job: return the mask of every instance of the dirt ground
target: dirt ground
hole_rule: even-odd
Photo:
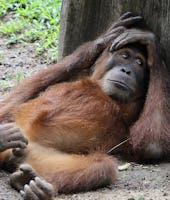
[[[127,169],[123,171],[119,171],[119,175],[116,184],[96,191],[78,194],[68,195],[62,195],[55,198],[58,200],[123,200],[170,200],[170,163],[163,163],[151,165],[141,165],[134,163],[130,163],[130,165]],[[9,47],[5,44],[7,39],[1,37],[0,42],[0,80],[7,80],[10,86],[14,86],[17,82],[17,74],[22,73],[28,76],[33,73],[48,66],[43,56],[35,56],[34,48],[30,45],[25,47],[24,44],[19,44]],[[5,172],[1,171],[0,174],[0,200],[21,200],[20,195],[9,186],[9,174]],[[1,94],[5,92],[4,88],[0,86],[0,92]]]

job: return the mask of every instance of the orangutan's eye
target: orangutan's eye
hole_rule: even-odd
[[[141,66],[143,65],[143,61],[140,59],[136,59],[136,63]]]
[[[123,53],[121,54],[122,58],[127,59],[129,57],[128,53]]]

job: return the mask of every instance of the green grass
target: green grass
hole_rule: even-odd
[[[4,80],[0,80],[0,86],[4,88],[6,88],[10,87],[10,86],[9,82]]]
[[[41,54],[46,51],[49,55],[48,59],[53,60],[53,61],[57,59],[58,49],[59,24],[60,20],[60,14],[61,4],[62,0],[5,0],[1,0],[0,7],[0,33],[8,37],[8,46],[18,42],[34,43],[36,47],[36,53]],[[6,16],[8,18],[7,22],[3,22]]]

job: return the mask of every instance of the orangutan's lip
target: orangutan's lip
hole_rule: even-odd
[[[109,79],[107,79],[108,81],[113,82],[116,87],[123,90],[129,90],[133,92],[133,89],[131,88],[126,84],[120,81]]]

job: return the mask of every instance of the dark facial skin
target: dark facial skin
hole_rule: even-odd
[[[146,89],[147,81],[147,75],[146,56],[144,51],[136,46],[137,45],[130,45],[128,46],[123,48],[116,51],[110,52],[110,56],[106,64],[106,71],[104,76],[99,81],[99,83],[103,91],[114,99],[124,103],[127,103],[135,100],[143,95]]]

